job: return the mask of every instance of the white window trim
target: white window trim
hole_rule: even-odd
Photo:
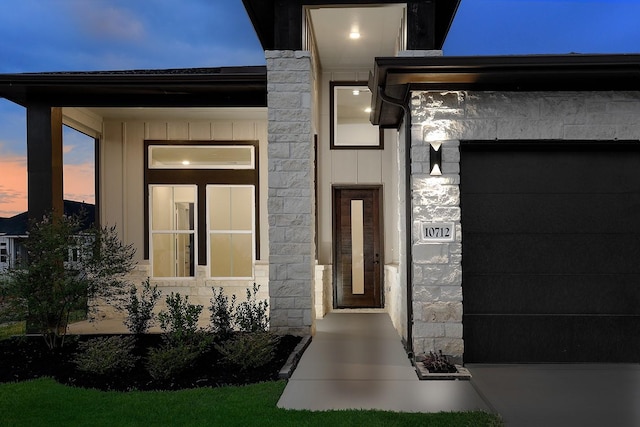
[[[229,145],[213,144],[209,145],[148,145],[148,169],[183,169],[187,170],[192,169],[221,170],[250,170],[255,169],[255,147],[252,145]],[[221,164],[217,165],[197,164],[187,164],[153,165],[153,148],[169,148],[182,149],[186,148],[205,149],[246,149],[250,151],[251,161],[249,165],[239,164]]]
[[[256,233],[255,226],[256,204],[256,189],[255,185],[247,184],[240,184],[236,185],[230,184],[210,184],[206,186],[206,216],[207,238],[207,253],[208,257],[207,264],[207,277],[213,280],[226,280],[231,281],[236,280],[240,281],[245,280],[255,280],[256,248]],[[210,217],[210,211],[209,188],[216,188],[214,187],[235,188],[252,188],[251,217],[251,230],[211,230]],[[212,276],[211,271],[211,234],[249,234],[252,236],[251,255],[251,276],[243,277],[226,277]]]
[[[149,244],[149,259],[150,277],[155,280],[162,281],[192,281],[196,279],[198,258],[198,237],[197,228],[198,220],[197,216],[198,212],[198,192],[197,185],[185,184],[148,184],[149,210],[149,234],[148,238]],[[153,230],[153,187],[185,187],[194,189],[194,230]],[[190,234],[194,236],[194,276],[182,277],[175,277],[163,276],[157,277],[153,275],[154,270],[153,261],[153,234]]]

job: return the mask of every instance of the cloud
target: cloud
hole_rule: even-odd
[[[91,1],[81,0],[75,0],[70,2],[70,9],[73,17],[78,25],[86,34],[95,39],[109,41],[121,41],[132,42],[144,39],[145,35],[145,31],[143,23],[132,13],[128,10],[122,7],[117,7],[104,1],[98,0]]]

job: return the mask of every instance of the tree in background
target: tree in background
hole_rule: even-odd
[[[29,236],[24,243],[27,256],[10,269],[2,279],[2,310],[24,319],[42,334],[48,347],[52,349],[63,345],[70,313],[86,305],[89,319],[94,320],[100,304],[107,304],[120,309],[130,285],[125,276],[134,268],[133,256],[135,252],[132,246],[123,244],[118,238],[115,227],[81,229],[81,216],[65,216],[61,217],[47,216],[42,221],[30,223]]]

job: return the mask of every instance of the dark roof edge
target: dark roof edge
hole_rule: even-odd
[[[197,68],[154,70],[68,72],[40,73],[0,74],[0,96],[25,107],[37,104],[63,106],[159,106],[266,106],[266,93],[267,77],[266,66],[250,66],[243,67]]]
[[[449,10],[445,10],[446,17],[449,16],[449,20],[443,21],[447,23],[442,30],[438,28],[437,34],[438,40],[438,45],[440,49],[442,49],[452,25],[454,21],[461,2],[461,0],[455,0],[443,7]]]
[[[274,20],[273,11],[274,9],[273,0],[262,0],[258,1],[252,0],[242,0],[243,4],[258,38],[263,49],[273,44],[274,34],[273,25],[269,26],[268,24]]]
[[[80,78],[85,82],[95,79],[101,81],[111,81],[130,80],[136,83],[146,80],[169,80],[173,81],[194,80],[220,81],[236,79],[266,79],[266,66],[248,66],[244,67],[191,68],[134,70],[94,71],[35,72],[0,74],[0,82],[10,80],[17,80],[21,82],[33,81],[46,82],[67,81]]]
[[[522,55],[500,56],[436,57],[390,57],[376,58],[370,86],[373,96],[373,109],[372,122],[383,127],[398,127],[403,117],[399,107],[381,101],[385,96],[404,100],[409,90],[472,90],[495,91],[594,91],[617,90],[640,90],[640,54],[615,54],[611,55],[591,54],[570,54],[568,55]]]

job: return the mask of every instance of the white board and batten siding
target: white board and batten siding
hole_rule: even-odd
[[[268,230],[267,214],[267,120],[185,121],[138,121],[106,120],[103,125],[103,134],[100,147],[100,173],[101,217],[103,224],[116,226],[124,241],[135,244],[137,260],[142,260],[145,237],[144,232],[144,140],[185,140],[212,141],[255,140],[259,141],[260,188],[260,230]],[[261,253],[268,254],[268,239],[261,240]]]

